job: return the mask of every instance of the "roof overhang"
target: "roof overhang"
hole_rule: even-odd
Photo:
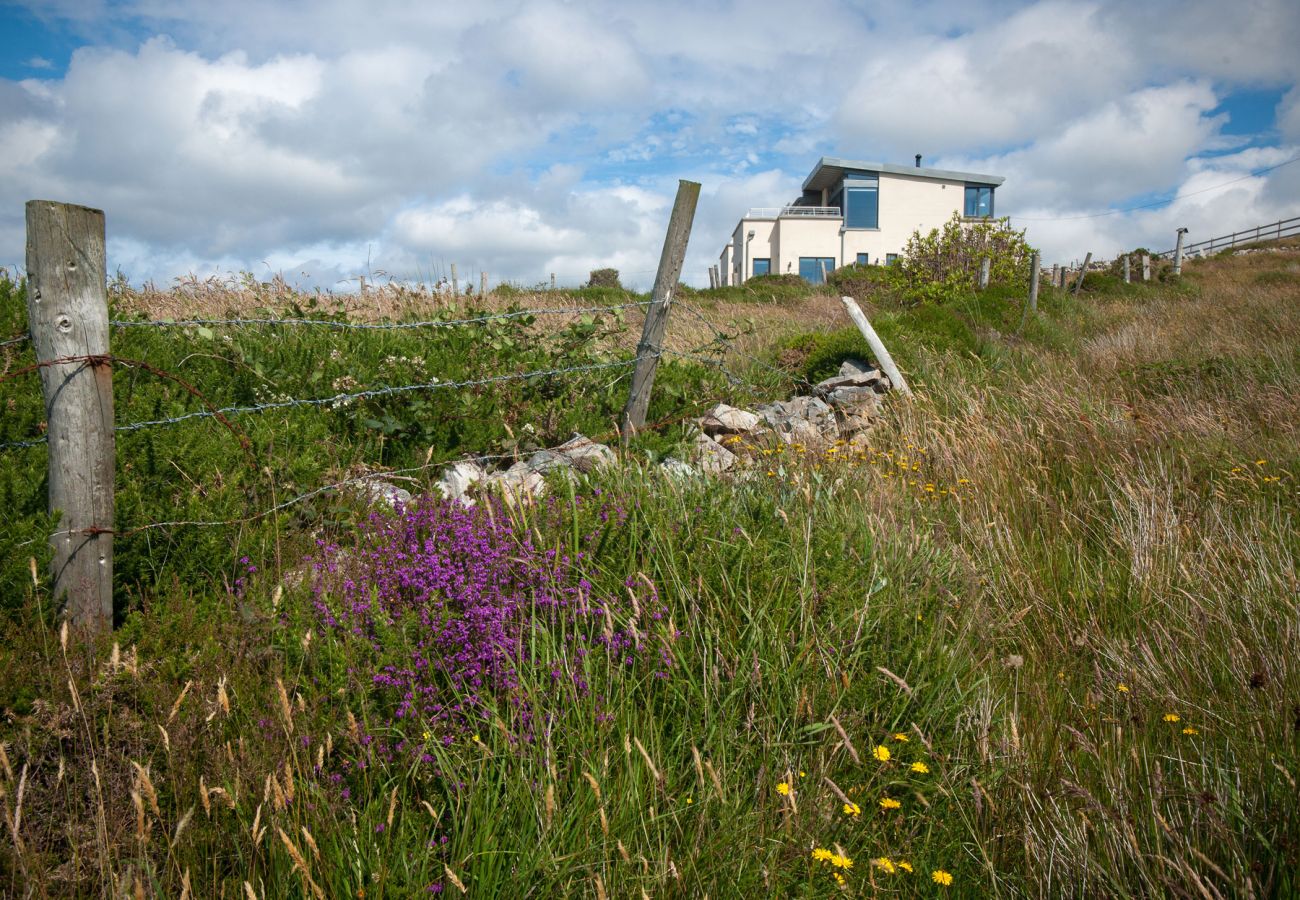
[[[862,171],[883,173],[900,176],[954,181],[997,186],[1005,181],[1004,177],[985,174],[921,167],[899,165],[868,161],[823,157],[803,183],[803,190],[820,190],[838,183],[847,171]]]

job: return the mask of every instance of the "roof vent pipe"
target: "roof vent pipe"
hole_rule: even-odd
[[[920,169],[921,166],[922,156],[923,155],[919,153],[915,155],[915,166]]]

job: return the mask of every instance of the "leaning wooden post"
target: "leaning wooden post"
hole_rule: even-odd
[[[112,372],[109,351],[104,214],[101,210],[47,201],[29,201],[26,206],[28,292],[27,303],[30,328],[39,364],[48,428],[49,512],[60,514],[59,529],[50,538],[53,554],[53,597],[63,605],[73,626],[89,635],[112,628],[115,453]]]
[[[981,261],[979,276],[979,290],[983,291],[988,288],[990,275],[990,258],[984,257]]]
[[[1173,267],[1173,273],[1176,277],[1181,275],[1183,254],[1183,248],[1184,236],[1189,229],[1181,226],[1177,231],[1177,236]]]
[[[457,267],[455,263],[451,263],[450,268],[452,288],[452,296],[458,296],[459,292],[458,286]]]
[[[651,299],[636,354],[637,358],[628,401],[623,411],[621,429],[624,441],[628,440],[636,430],[644,426],[672,300],[679,280],[701,187],[699,183],[680,180],[664,241]]]
[[[1037,312],[1037,305],[1039,289],[1040,271],[1040,255],[1038,251],[1034,251],[1031,256],[1031,265],[1028,307],[1031,312]]]
[[[1131,283],[1131,267],[1129,255],[1126,254],[1123,256],[1122,267],[1123,282],[1127,284]]]
[[[847,312],[867,342],[872,353],[888,378],[892,387],[905,395],[911,395],[910,389],[882,342],[870,324],[866,316],[852,297],[842,296],[841,300]]]
[[[1077,296],[1080,290],[1093,254],[1088,251],[1072,290],[1073,295]]]
[[[1143,282],[1149,282],[1151,275],[1151,256],[1147,253],[1143,253],[1141,256],[1141,260],[1142,278]]]

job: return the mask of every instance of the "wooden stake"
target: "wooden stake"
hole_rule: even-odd
[[[1142,278],[1143,282],[1149,282],[1151,277],[1151,259],[1148,253],[1142,253],[1141,258]]]
[[[550,273],[550,288],[552,291],[556,290],[556,273]]]
[[[887,350],[854,299],[843,295],[841,300],[847,312],[867,342],[869,347],[894,389],[905,395],[910,395],[911,391],[901,373],[897,368]]]
[[[71,357],[68,362],[43,365],[40,372],[48,425],[49,511],[60,513],[59,528],[51,537],[53,553],[53,596],[65,603],[65,611],[73,626],[89,634],[112,629],[115,451],[112,377],[107,306],[104,213],[99,210],[48,201],[29,201],[26,206],[28,292],[27,299],[29,323],[38,361],[43,364]]]
[[[1083,282],[1093,254],[1089,251],[1086,255],[1084,262],[1080,270],[1078,278],[1076,280],[1072,291],[1073,295],[1077,296]]]
[[[1038,251],[1034,251],[1031,256],[1031,268],[1028,307],[1031,312],[1036,312],[1037,306],[1039,289],[1040,269],[1040,255]]]
[[[979,277],[979,290],[983,290],[987,289],[989,285],[991,262],[988,257],[984,257],[981,261]]]
[[[1131,283],[1130,256],[1126,254],[1123,258],[1122,269],[1123,280],[1125,284]]]
[[[623,412],[621,429],[625,442],[638,429],[644,426],[664,334],[672,301],[679,279],[701,187],[699,183],[681,180],[665,237],[650,306],[647,311],[642,336],[637,348],[637,360],[628,401]]]
[[[455,263],[451,263],[450,267],[452,287],[452,292],[453,296],[457,296],[459,293],[458,286],[457,267]]]
[[[487,294],[488,282],[488,274],[484,271],[480,271],[480,296],[483,296]]]
[[[1180,227],[1177,231],[1177,236],[1173,267],[1173,274],[1180,277],[1182,269],[1184,236],[1189,229]]]

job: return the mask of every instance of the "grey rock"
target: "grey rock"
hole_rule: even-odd
[[[870,407],[873,411],[880,406],[880,396],[872,386],[845,386],[838,387],[826,394],[824,398],[827,403],[837,409],[856,409],[860,407]]]
[[[454,464],[444,471],[436,486],[446,499],[466,500],[470,487],[484,479],[487,473],[479,464],[471,461],[462,461]],[[468,505],[473,505],[471,500]]]
[[[877,368],[865,369],[849,360],[841,366],[840,374],[819,382],[814,388],[816,396],[825,397],[840,389],[851,388],[870,388],[874,390],[883,391],[888,389],[888,381]]]
[[[572,461],[567,457],[557,452],[549,450],[540,450],[530,456],[527,463],[516,463],[516,466],[523,465],[529,470],[540,473],[546,472],[557,468],[566,468],[572,465]]]
[[[507,500],[516,501],[526,496],[539,497],[545,493],[546,483],[544,475],[532,468],[531,462],[520,461],[505,470],[491,474],[484,479],[483,485],[491,489],[499,490]]]
[[[581,472],[589,473],[601,468],[612,465],[616,462],[616,456],[608,446],[597,443],[582,435],[578,435],[569,441],[555,449],[555,453],[559,454]]]
[[[708,436],[749,433],[760,426],[762,419],[751,412],[720,403],[707,411],[700,421],[700,426]]]
[[[658,468],[667,476],[676,480],[696,479],[701,473],[696,468],[681,460],[669,457],[661,461]]]
[[[827,403],[817,397],[797,396],[785,401],[778,401],[757,407],[756,411],[776,433],[779,439],[788,444],[804,444],[814,446],[833,440],[838,436],[838,428],[833,410]]]
[[[720,474],[726,471],[736,464],[737,456],[704,434],[697,434],[690,450],[691,463],[700,471],[706,474]]]

